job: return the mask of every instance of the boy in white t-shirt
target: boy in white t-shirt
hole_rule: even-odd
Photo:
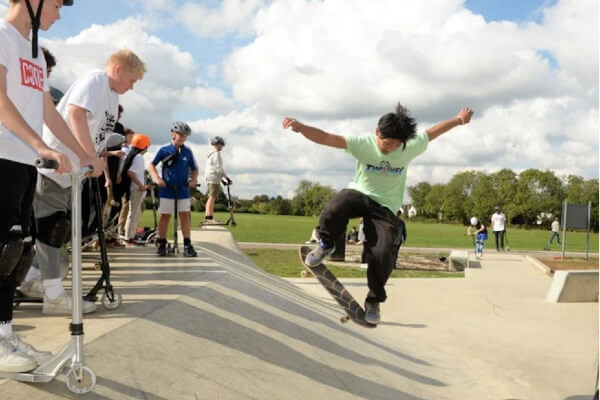
[[[207,193],[208,197],[205,206],[205,223],[209,223],[213,222],[214,207],[220,191],[221,180],[224,179],[227,185],[231,185],[232,181],[227,175],[224,170],[221,152],[225,145],[224,138],[217,136],[210,141],[214,149],[208,154],[205,166],[205,180],[207,184]]]
[[[43,122],[55,130],[58,138],[77,154],[85,159],[85,150],[74,141],[68,128],[54,107],[47,82],[46,62],[37,43],[38,28],[47,31],[59,18],[62,5],[72,6],[74,0],[46,0],[40,10],[40,0],[10,0],[8,11],[4,20],[0,22],[0,166],[2,170],[0,177],[0,263],[0,372],[23,372],[31,370],[50,357],[52,353],[39,351],[12,332],[13,303],[16,287],[21,283],[31,264],[34,253],[30,227],[33,199],[37,177],[34,161],[38,158],[52,159],[58,162],[57,174],[68,173],[73,166],[66,156],[46,145],[41,138]],[[30,15],[28,6],[35,10],[35,15]],[[35,28],[34,20],[40,22]]]
[[[146,153],[151,141],[147,135],[141,134],[136,134],[133,138],[130,151],[125,159],[121,176],[123,183],[130,182],[129,195],[129,209],[125,229],[127,241],[132,244],[142,211],[141,206],[147,191],[150,187],[144,183],[145,179],[144,173],[145,171],[143,155]]]
[[[400,221],[395,212],[402,206],[407,167],[412,160],[426,150],[428,143],[442,134],[459,125],[469,122],[473,112],[467,108],[462,109],[456,117],[439,123],[422,133],[416,134],[416,124],[406,108],[398,104],[394,113],[387,113],[380,118],[374,135],[360,136],[343,136],[325,132],[317,128],[305,125],[292,118],[284,118],[283,127],[300,133],[308,139],[319,144],[345,150],[356,159],[355,176],[348,189],[344,189],[329,201],[320,215],[319,224],[319,245],[306,256],[305,263],[309,266],[316,266],[328,255],[333,252],[335,243],[340,236],[344,234],[350,218],[363,217],[366,240],[364,250],[366,260],[368,264],[367,275],[369,291],[365,300],[365,321],[376,325],[380,320],[379,303],[386,301],[385,285],[396,263],[396,259],[401,241]]]
[[[506,228],[506,218],[505,214],[501,212],[500,206],[495,206],[495,212],[491,218],[492,229],[494,233],[496,246],[497,251],[504,251],[504,239]]]
[[[139,57],[129,50],[120,50],[111,55],[105,65],[104,70],[91,71],[78,78],[67,91],[59,103],[57,109],[68,126],[72,129],[74,137],[89,155],[94,155],[101,150],[108,134],[113,132],[117,119],[119,95],[131,90],[136,82],[143,77],[146,67]],[[68,241],[70,229],[68,218],[70,206],[70,179],[51,170],[40,170],[34,201],[34,210],[38,235],[36,239],[36,246],[39,264],[44,286],[43,313],[50,314],[70,314],[72,310],[72,299],[64,290],[60,268],[60,253],[62,245]],[[50,126],[44,126],[44,141],[52,148],[66,152],[74,166],[80,164],[80,158],[62,144]],[[83,313],[95,311],[95,304],[84,300]],[[106,168],[106,162],[100,161],[101,169]],[[108,153],[99,153],[103,158]]]

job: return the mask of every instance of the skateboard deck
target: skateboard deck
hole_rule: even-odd
[[[374,328],[378,325],[371,324],[365,320],[365,312],[362,307],[339,281],[331,271],[322,263],[314,267],[307,266],[304,262],[306,256],[312,249],[306,245],[299,248],[299,255],[303,265],[319,281],[342,308],[345,312],[346,316],[341,318],[341,322],[344,323],[350,319],[357,324],[369,328]]]

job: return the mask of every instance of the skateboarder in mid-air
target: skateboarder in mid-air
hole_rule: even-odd
[[[385,285],[395,265],[400,241],[398,237],[399,220],[396,216],[396,211],[402,206],[407,167],[412,160],[425,151],[429,142],[442,134],[459,125],[468,123],[474,111],[468,108],[461,109],[457,116],[448,120],[441,122],[421,133],[416,133],[416,124],[406,108],[398,103],[395,113],[384,114],[379,120],[374,135],[356,136],[343,136],[325,132],[317,128],[305,125],[293,118],[286,117],[283,121],[283,127],[300,133],[308,139],[319,144],[345,150],[356,159],[355,177],[348,188],[341,191],[328,202],[320,216],[318,233],[320,238],[318,246],[306,256],[305,262],[310,268],[319,265],[325,257],[334,251],[334,244],[339,237],[345,233],[349,218],[363,217],[366,240],[364,246],[368,266],[367,275],[369,291],[365,301],[365,320],[371,324],[377,324],[380,320],[379,303],[386,301]]]

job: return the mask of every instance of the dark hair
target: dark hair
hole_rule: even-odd
[[[118,110],[119,114],[123,112],[123,110],[124,110],[122,105],[120,103],[118,106]]]
[[[47,68],[53,68],[55,65],[56,67],[56,59],[48,49],[44,47],[41,47],[47,66]]]
[[[130,199],[130,191],[131,179],[128,174],[130,168],[136,155],[138,155],[145,150],[134,147],[133,146],[125,158],[121,174],[121,184],[124,189],[125,187],[125,195],[128,200]]]
[[[387,113],[380,118],[378,122],[378,128],[383,138],[393,138],[401,140],[403,144],[403,149],[404,149],[408,140],[416,136],[416,122],[410,115],[407,109],[399,103],[396,105],[396,113]]]

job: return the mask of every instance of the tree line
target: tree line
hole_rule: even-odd
[[[455,174],[447,184],[432,184],[421,182],[408,188],[412,203],[421,217],[467,224],[470,217],[475,216],[488,223],[495,206],[500,206],[507,217],[510,224],[527,227],[538,226],[548,227],[555,217],[562,217],[562,204],[565,199],[570,203],[583,204],[592,203],[592,229],[598,232],[598,215],[599,179],[586,180],[579,176],[571,175],[561,177],[549,170],[528,169],[518,174],[507,168],[494,173],[486,174],[480,171],[466,171]]]
[[[576,175],[557,176],[554,172],[547,170],[528,169],[518,174],[508,168],[489,174],[473,170],[456,173],[447,184],[432,184],[421,182],[406,188],[417,211],[417,219],[466,224],[473,215],[488,223],[496,205],[500,206],[507,217],[510,224],[528,227],[539,227],[538,221],[541,217],[542,226],[547,228],[555,216],[561,217],[563,199],[567,199],[569,203],[582,204],[592,203],[592,229],[598,232],[598,215],[599,179],[586,180]],[[318,216],[325,205],[336,193],[336,189],[303,179],[299,184],[292,199],[287,199],[280,196],[257,195],[250,199],[235,198],[236,212],[281,215]],[[202,192],[192,189],[192,206],[194,211],[203,211],[206,197]],[[226,211],[226,194],[220,193],[215,209],[217,211]]]

